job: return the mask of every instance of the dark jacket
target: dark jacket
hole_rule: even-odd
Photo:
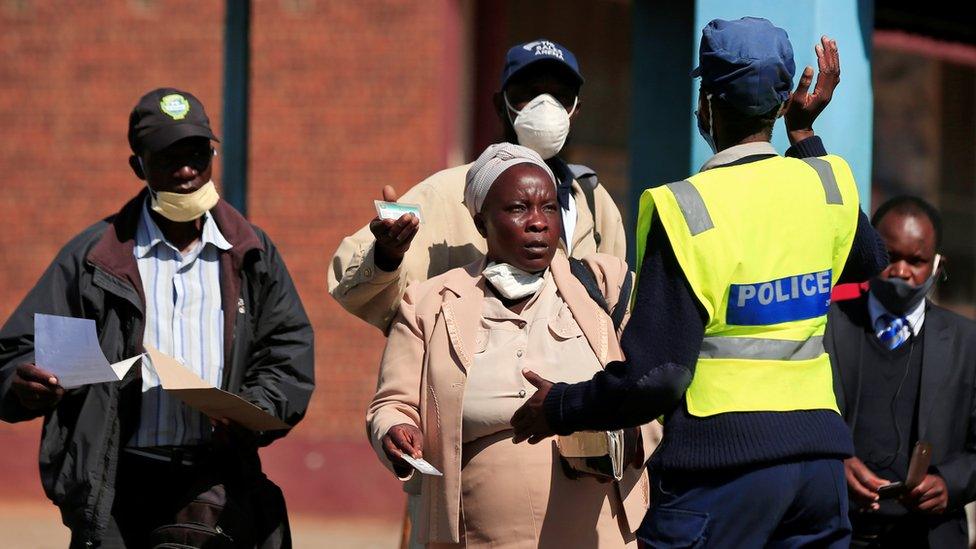
[[[222,389],[238,394],[293,426],[303,418],[314,386],[313,331],[282,258],[267,235],[247,221],[229,205],[221,200],[211,211],[220,231],[233,246],[219,257],[222,308],[224,312],[225,356]],[[33,319],[36,312],[95,320],[101,348],[110,363],[143,353],[145,296],[133,251],[136,227],[146,195],[144,190],[117,214],[86,229],[65,246],[0,331],[0,419],[9,422],[26,421],[41,415],[24,408],[10,387],[18,365],[34,361]],[[120,448],[137,427],[141,394],[141,368],[136,364],[121,382],[90,385],[67,391],[59,405],[45,415],[39,456],[42,485],[47,495],[61,510],[63,522],[72,530],[74,539],[97,540],[107,524],[115,492],[114,485]],[[263,433],[258,440],[264,445],[286,432]],[[257,463],[257,446],[243,450]]]
[[[586,430],[615,429],[665,416],[665,436],[649,465],[654,470],[694,471],[728,469],[813,457],[847,457],[854,449],[844,424],[838,414],[828,410],[726,413],[698,419],[689,413],[683,399],[694,373],[709,318],[689,285],[658,215],[653,215],[629,321],[620,341],[627,361],[611,363],[589,381],[574,384],[554,383],[545,401],[546,420],[557,434]],[[858,213],[854,239],[839,282],[863,281],[877,274],[889,263],[884,245],[863,212]],[[801,158],[827,154],[818,137],[810,137],[787,152]],[[775,154],[748,155],[716,169],[764,161]]]
[[[949,506],[945,515],[931,518],[929,539],[931,547],[967,547],[967,528],[963,506],[976,498],[976,323],[928,302],[923,327],[925,338],[922,354],[922,372],[918,408],[918,438],[932,444],[932,471],[943,478],[948,488]],[[856,421],[861,378],[860,347],[869,343],[867,337],[875,337],[871,328],[866,295],[858,299],[834,303],[829,311],[825,346],[832,359],[835,391],[841,412],[852,431]]]

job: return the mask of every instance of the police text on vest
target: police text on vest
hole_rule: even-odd
[[[826,314],[829,307],[832,284],[832,270],[827,270],[795,275],[774,280],[749,284],[734,284],[730,285],[726,324],[731,325],[769,325],[818,317]]]

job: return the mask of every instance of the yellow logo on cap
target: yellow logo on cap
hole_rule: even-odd
[[[181,94],[172,94],[162,97],[160,103],[160,110],[175,120],[182,120],[189,113],[190,106],[187,100]]]

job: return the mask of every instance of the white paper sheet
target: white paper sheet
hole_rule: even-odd
[[[139,355],[110,365],[103,353],[98,342],[95,322],[90,319],[84,319],[42,314],[34,314],[35,330],[34,334],[35,356],[35,365],[55,375],[62,387],[69,389],[88,384],[120,381],[135,362],[144,355]]]
[[[405,453],[401,456],[407,463],[423,474],[437,476],[443,476],[443,474],[424,459],[415,459]]]

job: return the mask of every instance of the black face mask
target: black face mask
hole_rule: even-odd
[[[889,312],[898,315],[904,315],[913,310],[927,295],[934,285],[938,270],[934,270],[931,276],[921,286],[914,286],[902,279],[898,278],[883,279],[876,277],[870,281],[870,291]]]
[[[920,286],[914,286],[899,278],[890,278],[886,280],[876,277],[871,279],[871,292],[890,313],[898,315],[903,315],[914,309],[928,295],[935,283],[935,278],[939,273],[939,263],[942,258],[939,254],[935,254],[935,264],[932,269],[932,275]]]

